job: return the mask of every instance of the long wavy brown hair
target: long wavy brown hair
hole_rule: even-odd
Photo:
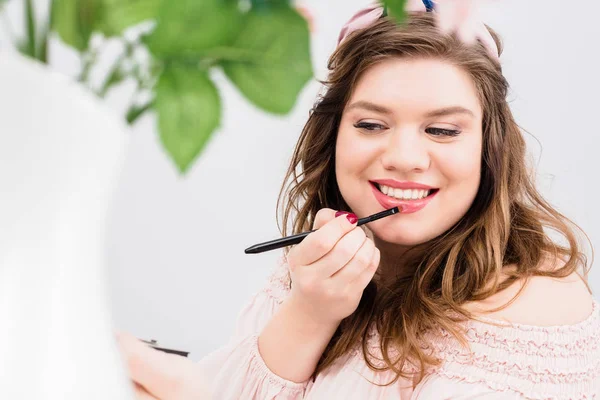
[[[282,234],[287,235],[288,223],[294,233],[309,230],[319,209],[350,210],[338,188],[335,172],[335,144],[342,113],[361,75],[373,65],[392,58],[420,58],[439,59],[463,69],[474,82],[483,111],[482,131],[483,135],[480,187],[469,211],[451,228],[436,238],[409,249],[399,263],[409,274],[384,287],[373,279],[365,290],[357,310],[342,321],[320,360],[312,378],[360,343],[369,367],[375,370],[391,370],[399,377],[413,378],[406,367],[417,368],[422,372],[416,382],[421,380],[427,367],[439,365],[440,360],[422,348],[425,331],[443,328],[467,346],[459,322],[476,317],[462,307],[466,302],[483,300],[523,279],[525,284],[531,276],[565,277],[576,271],[587,284],[588,262],[575,233],[582,231],[543,199],[534,184],[534,176],[526,161],[526,144],[521,130],[514,120],[507,102],[508,85],[498,61],[489,55],[481,44],[466,45],[453,36],[440,34],[430,13],[412,14],[401,26],[384,16],[371,27],[354,33],[342,43],[330,58],[328,80],[323,82],[325,90],[314,106],[297,144],[277,204],[284,218],[278,222]],[[372,327],[378,330],[384,367],[371,362],[367,340]],[[546,259],[562,260],[551,268],[542,268]],[[499,37],[490,29],[498,48],[502,48]],[[550,230],[560,238],[553,240],[548,234]]]

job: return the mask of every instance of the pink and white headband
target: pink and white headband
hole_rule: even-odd
[[[435,2],[431,0],[408,0],[406,6],[406,12],[435,12],[440,30],[447,33],[455,31],[462,40],[469,43],[479,39],[490,55],[496,59],[499,59],[498,48],[496,43],[482,21],[475,17],[475,13],[474,4],[476,0],[439,0]],[[341,30],[338,39],[338,46],[347,37],[352,33],[358,30],[366,28],[375,23],[384,13],[384,9],[382,6],[374,5],[365,8],[354,14]]]

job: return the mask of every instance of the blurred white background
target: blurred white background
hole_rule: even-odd
[[[252,244],[278,236],[275,215],[276,200],[293,147],[320,88],[316,79],[305,88],[293,112],[285,118],[268,115],[250,105],[220,73],[215,75],[224,103],[224,121],[200,158],[186,176],[180,176],[161,148],[156,134],[154,117],[149,115],[138,121],[133,130],[119,187],[114,200],[108,228],[107,253],[110,296],[115,327],[143,338],[156,339],[161,345],[191,352],[191,359],[198,359],[225,342],[232,331],[239,309],[264,283],[280,252],[246,256],[242,250]],[[596,121],[600,88],[600,25],[596,20],[600,12],[600,2],[494,0],[484,8],[484,21],[502,35],[506,49],[501,58],[506,76],[512,87],[510,101],[518,122],[530,133],[527,137],[531,152],[538,165],[540,187],[552,204],[582,227],[590,237],[595,248],[600,250],[600,212],[595,203],[599,170],[600,126]],[[325,79],[327,58],[334,49],[339,29],[356,10],[371,2],[367,0],[303,0],[300,4],[308,8],[314,17],[312,49],[316,78]],[[78,59],[68,49],[54,45],[51,61],[56,69],[71,75],[79,71]],[[110,93],[108,99],[110,107],[120,113],[129,93],[126,87]],[[594,291],[600,290],[600,273],[592,267],[591,286]],[[16,30],[21,29],[19,10],[10,9]],[[0,36],[0,45],[6,45],[6,36]]]

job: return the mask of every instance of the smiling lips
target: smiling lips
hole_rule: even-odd
[[[436,188],[414,182],[402,182],[390,179],[376,180],[370,182],[374,195],[377,200],[384,208],[388,209],[399,206],[402,210],[402,214],[417,212],[426,206],[435,196],[440,191]]]

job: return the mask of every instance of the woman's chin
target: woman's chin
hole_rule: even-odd
[[[430,240],[437,235],[428,235],[425,233],[420,234],[417,232],[391,232],[388,230],[382,232],[375,229],[373,231],[374,236],[379,240],[386,243],[409,247],[415,246],[426,242]]]
[[[442,234],[452,226],[449,224],[450,220],[438,220],[434,218],[414,218],[419,213],[405,215],[393,216],[369,223],[368,227],[376,238],[381,241],[387,243],[410,247],[425,243],[437,237]]]

